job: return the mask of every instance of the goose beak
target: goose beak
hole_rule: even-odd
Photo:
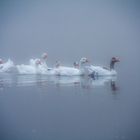
[[[120,58],[119,60],[117,57],[116,62],[120,62]]]

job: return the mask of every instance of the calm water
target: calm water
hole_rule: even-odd
[[[103,77],[94,79],[87,77],[57,77],[36,75],[23,75],[1,74],[0,79],[0,140],[7,140],[9,139],[14,140],[32,140],[47,140],[94,140],[92,139],[99,140],[103,139],[112,140],[131,140],[133,139],[138,140],[140,137],[139,131],[140,129],[140,112],[139,108],[140,104],[140,89],[137,83],[133,84],[133,79],[126,78],[125,76],[121,76],[121,72],[116,79],[116,77]]]

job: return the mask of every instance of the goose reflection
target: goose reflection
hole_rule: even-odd
[[[112,91],[117,91],[118,89],[117,85],[116,87],[116,82],[112,80],[111,80],[110,84],[111,82],[111,87]]]
[[[117,91],[118,89],[115,82],[116,82],[117,77],[116,76],[98,77],[93,77],[95,78],[90,77],[82,76],[84,77],[74,76],[55,76],[37,75],[17,75],[11,76],[10,74],[6,74],[4,75],[0,75],[0,87],[3,88],[1,87],[23,86],[47,86],[48,84],[55,85],[60,86],[58,87],[69,86],[77,86],[77,85],[83,88],[87,88],[88,89],[94,87],[99,87],[104,86],[108,83],[110,83],[111,89],[113,91]]]
[[[13,85],[13,80],[12,75],[3,73],[4,74],[0,74],[0,90],[3,90],[5,88],[14,86]]]
[[[53,76],[37,75],[27,75],[29,76],[23,75],[19,75],[17,79],[17,86],[28,86],[39,85],[37,84],[42,85],[44,86],[48,84],[54,85],[65,86],[71,86],[75,84],[80,84],[80,78],[77,76]]]

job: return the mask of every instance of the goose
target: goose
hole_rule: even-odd
[[[42,63],[41,59],[37,59],[39,58],[35,59],[31,59],[29,60],[29,64],[27,65],[24,64],[18,65],[16,67],[19,74],[46,74],[47,72],[47,66],[43,61]]]
[[[58,73],[56,69],[55,68],[51,68],[47,66],[47,60],[48,56],[47,53],[44,53],[42,54],[40,59],[36,58],[37,59],[31,59],[29,60],[29,64],[25,65],[26,64],[17,65],[16,67],[19,74],[38,74],[53,75],[57,75]]]
[[[19,74],[46,74],[48,70],[47,62],[46,64],[47,58],[48,56],[46,52],[42,54],[40,59],[38,58],[34,59],[30,59],[29,62],[29,64],[27,65],[24,64],[18,65],[16,67]]]
[[[52,69],[53,73],[55,73],[55,75],[64,76],[77,76],[84,75],[84,73],[85,73],[83,68],[82,68],[84,64],[86,64],[88,61],[88,59],[84,57],[80,59],[79,64],[78,62],[74,62],[74,67],[70,67],[62,66],[59,60],[58,62],[57,60],[55,68]]]
[[[46,52],[41,55],[41,60],[43,64],[47,66],[47,60],[48,56]]]
[[[114,57],[112,57],[110,63],[110,68],[99,66],[92,66],[94,65],[85,66],[86,71],[88,71],[88,75],[91,76],[112,76],[117,75],[117,73],[114,67],[115,67],[115,63],[120,62],[120,60],[118,58]]]
[[[0,72],[11,72],[13,70],[14,66],[14,64],[12,60],[8,59],[7,62],[4,62],[1,58],[0,61]]]

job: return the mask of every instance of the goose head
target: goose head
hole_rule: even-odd
[[[40,59],[36,59],[35,64],[37,66],[41,65],[42,63]]]
[[[119,62],[121,61],[117,58],[115,57],[114,57],[112,57],[111,61],[116,62],[114,63]]]
[[[43,60],[47,60],[48,55],[46,54],[48,53],[43,53],[41,57]]]
[[[3,64],[3,60],[1,58],[0,60],[0,64]]]
[[[81,65],[84,64],[88,63],[90,61],[85,57],[84,57],[80,59],[80,63]]]
[[[112,57],[110,63],[110,69],[113,70],[115,65],[115,63],[120,62],[120,60],[118,58],[114,57]]]

